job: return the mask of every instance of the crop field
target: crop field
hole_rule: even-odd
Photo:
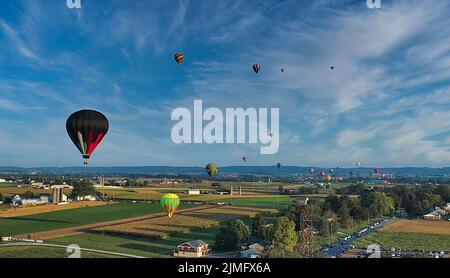
[[[5,236],[38,232],[77,226],[95,223],[134,217],[157,213],[161,213],[161,208],[159,204],[127,203],[119,203],[110,205],[66,210],[19,217],[0,218],[0,236]]]
[[[63,205],[46,204],[46,205],[33,206],[13,208],[4,209],[0,211],[0,218],[5,218],[32,215],[51,212],[87,207],[94,207],[106,205],[110,204],[106,202],[94,201],[84,201],[80,202],[74,202]]]
[[[180,244],[188,241],[201,239],[207,243],[213,245],[216,235],[221,227],[226,224],[226,221],[220,225],[207,228],[197,228],[188,233],[182,233],[174,234],[165,239],[137,237],[116,234],[114,235],[98,233],[86,233],[63,237],[50,240],[51,243],[68,245],[71,244],[77,244],[83,248],[90,248],[130,254],[148,257],[170,257],[173,251]],[[276,217],[271,213],[263,215],[268,223],[272,223]],[[249,216],[241,218],[247,225],[251,225],[252,220]]]
[[[399,248],[408,250],[425,251],[450,251],[450,236],[439,234],[426,234],[422,233],[400,232],[394,232],[378,231],[374,233],[356,241],[354,245],[358,248],[364,249],[371,244],[378,244],[386,249],[394,248],[398,249]]]
[[[195,229],[202,228],[207,228],[220,225],[222,222],[236,218],[247,217],[253,217],[256,215],[261,213],[274,212],[267,209],[246,208],[242,208],[227,206],[222,207],[216,207],[195,211],[191,211],[177,214],[170,220],[166,217],[161,217],[119,225],[104,227],[98,229],[94,229],[94,231],[103,233],[154,238],[159,238],[164,239],[173,234],[184,233],[188,233]]]
[[[72,254],[67,253],[65,249],[55,247],[39,246],[0,246],[0,258],[67,258]],[[119,256],[87,251],[82,251],[82,258],[120,258]]]
[[[22,187],[20,188],[15,186],[11,187],[4,187],[0,186],[0,193],[5,197],[9,197],[11,196],[24,194],[24,193],[29,191],[36,195],[46,195],[48,196],[52,194],[52,190],[50,189],[40,189],[26,188]],[[67,188],[63,190],[65,195],[70,195],[71,191],[72,190]]]
[[[393,223],[382,228],[382,231],[389,232],[404,232],[417,233],[434,234],[445,235],[450,236],[450,221],[437,221],[415,220],[400,220]]]

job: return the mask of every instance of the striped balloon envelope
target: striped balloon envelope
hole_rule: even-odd
[[[178,196],[177,195],[172,193],[169,193],[162,196],[160,202],[161,206],[165,211],[166,212],[169,219],[171,219],[173,215],[176,211],[178,208],[180,204],[180,200]]]
[[[174,58],[177,64],[181,64],[182,63],[184,59],[184,55],[182,53],[178,53],[174,55]]]

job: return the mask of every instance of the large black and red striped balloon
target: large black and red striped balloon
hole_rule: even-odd
[[[84,164],[88,165],[88,160],[93,152],[100,144],[108,132],[109,126],[108,119],[100,112],[92,110],[82,110],[72,114],[67,120],[66,127],[69,136],[82,155],[84,160]]]

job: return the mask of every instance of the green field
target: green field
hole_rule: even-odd
[[[221,225],[209,228],[193,229],[190,233],[173,235],[166,239],[152,239],[135,237],[106,235],[87,233],[71,236],[52,239],[50,243],[66,245],[76,244],[83,248],[89,248],[110,251],[148,257],[169,257],[179,244],[188,241],[200,239],[210,244],[214,243],[215,237],[221,227],[228,222],[225,222]],[[269,224],[275,220],[275,215],[271,214],[263,215]],[[247,225],[251,225],[252,219],[248,217],[242,219]]]
[[[378,231],[370,235],[355,242],[355,247],[365,249],[368,245],[373,244],[378,244],[387,249],[394,248],[398,249],[399,248],[408,250],[427,251],[450,251],[450,236],[446,235],[429,234],[419,233],[393,232]]]
[[[76,226],[101,222],[121,219],[139,216],[161,212],[160,204],[156,203],[151,204],[137,203],[120,203],[112,205],[74,209],[26,216],[7,218],[0,218],[0,236],[6,236],[20,234],[31,233],[49,230],[58,229]],[[184,204],[183,208],[190,207]]]
[[[1,247],[0,245],[0,258],[68,258],[71,254],[66,252],[66,249],[62,248],[42,246],[21,246]],[[87,251],[81,251],[81,258],[120,258],[122,257],[106,254]]]

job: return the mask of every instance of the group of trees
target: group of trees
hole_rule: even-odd
[[[251,234],[250,229],[242,220],[238,219],[231,222],[225,227],[221,228],[216,236],[215,244],[215,248],[219,250],[226,251],[231,251],[235,249],[244,243],[250,240]]]
[[[84,179],[79,181],[75,181],[72,183],[73,189],[71,194],[71,198],[75,200],[77,196],[81,196],[94,195],[96,192],[93,183],[86,179]]]

